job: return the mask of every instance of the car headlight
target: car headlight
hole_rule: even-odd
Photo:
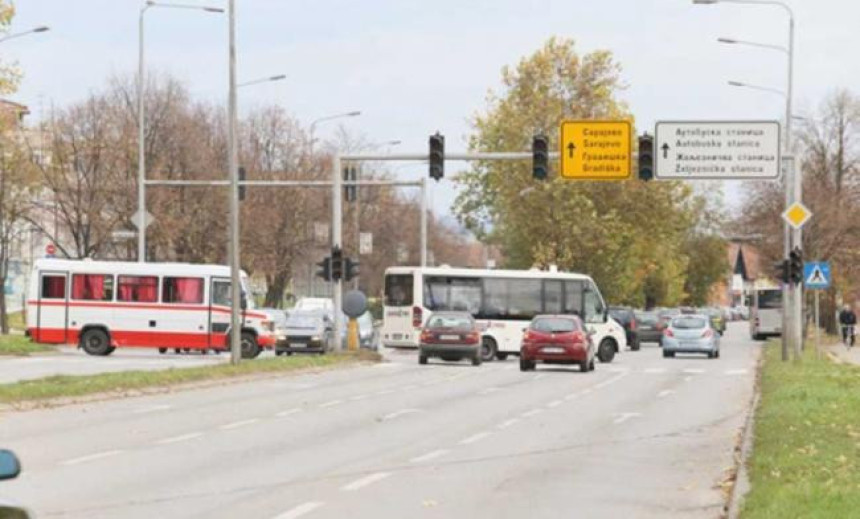
[[[311,339],[313,341],[320,341],[321,339],[321,337],[317,335],[318,336],[312,336]]]

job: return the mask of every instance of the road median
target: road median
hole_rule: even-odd
[[[157,371],[135,371],[115,372],[81,376],[59,375],[0,385],[0,406],[16,409],[24,409],[38,407],[51,407],[81,402],[163,392],[245,380],[262,376],[273,376],[284,373],[303,372],[334,368],[359,363],[377,362],[381,358],[376,353],[361,351],[320,355],[303,355],[247,360],[238,365],[222,364],[189,368],[173,368]]]
[[[773,341],[766,349],[761,384],[761,397],[755,420],[753,452],[749,461],[750,489],[744,500],[741,518],[799,517],[853,517],[860,509],[860,367],[846,364],[837,364],[826,358],[819,358],[808,348],[800,362],[781,362],[779,345]]]

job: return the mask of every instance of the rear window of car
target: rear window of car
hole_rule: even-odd
[[[610,308],[609,313],[612,318],[619,321],[623,323],[627,323],[631,320],[633,316],[633,312],[627,309],[619,308]]]
[[[672,322],[672,327],[678,329],[696,329],[703,328],[707,325],[707,321],[705,319],[697,317],[681,317],[679,318],[675,318]]]
[[[533,321],[531,328],[536,331],[547,333],[563,333],[579,331],[579,324],[575,319],[565,318],[538,318]]]
[[[648,313],[644,313],[642,314],[637,314],[636,319],[642,324],[648,325],[652,324],[656,324],[658,320],[658,316],[656,314]]]
[[[432,316],[428,321],[427,327],[432,328],[456,328],[460,329],[467,328],[472,328],[474,322],[471,317],[465,316],[459,316],[445,315],[443,316]]]
[[[396,274],[394,275],[389,275],[385,277],[385,305],[397,307],[400,306],[413,306],[413,275],[409,274]]]

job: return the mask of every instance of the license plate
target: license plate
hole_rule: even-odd
[[[448,341],[456,340],[460,340],[460,336],[458,335],[441,335],[439,336],[440,340],[450,340]]]
[[[308,346],[308,344],[306,343],[290,343],[290,347],[295,348],[303,348]]]
[[[565,352],[564,348],[558,347],[545,347],[541,350],[545,353],[563,353]]]
[[[682,342],[680,347],[687,348],[697,348],[701,346],[697,343],[693,342]]]

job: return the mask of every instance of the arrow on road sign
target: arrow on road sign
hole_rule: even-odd
[[[572,159],[574,155],[574,152],[576,148],[575,144],[573,142],[569,143],[567,147],[568,153],[568,157]]]
[[[668,144],[666,143],[664,143],[661,149],[662,149],[663,153],[663,158],[667,158],[668,156],[668,151],[670,148]]]

